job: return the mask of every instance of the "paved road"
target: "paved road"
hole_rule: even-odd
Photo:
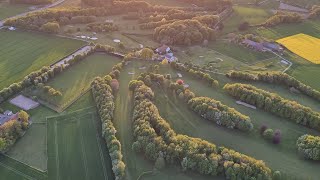
[[[51,68],[52,68],[57,65],[58,66],[60,66],[66,62],[71,61],[69,60],[73,59],[73,57],[77,55],[84,54],[88,53],[93,47],[89,45],[85,46],[78,50],[72,54],[62,59],[58,62],[51,66]]]
[[[15,18],[19,17],[24,16],[29,13],[31,12],[35,12],[43,10],[57,6],[64,2],[66,0],[59,0],[51,4],[46,5],[40,8],[23,13],[7,18],[7,19],[11,18]],[[0,22],[0,30],[3,25],[6,19],[5,19],[1,21]]]

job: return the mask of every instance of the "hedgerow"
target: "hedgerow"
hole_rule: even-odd
[[[159,158],[163,158],[167,164],[180,164],[184,171],[195,171],[199,173],[213,176],[222,175],[229,179],[237,178],[242,179],[258,178],[259,179],[271,179],[271,170],[265,165],[263,161],[259,161],[253,158],[224,147],[218,147],[213,144],[198,138],[193,138],[185,135],[177,134],[175,132],[170,126],[159,114],[157,107],[153,104],[154,94],[152,90],[141,81],[131,81],[129,87],[134,93],[134,109],[133,118],[134,130],[133,134],[136,141],[133,145],[133,149],[138,152],[143,152],[148,159],[155,161]]]
[[[242,101],[255,106],[268,112],[270,112],[278,116],[288,119],[297,123],[316,130],[320,131],[320,113],[314,111],[310,108],[302,105],[294,101],[287,100],[274,93],[270,93],[270,92],[259,89],[251,85],[237,83],[235,84],[226,84],[223,89],[229,94],[237,99],[239,99]]]

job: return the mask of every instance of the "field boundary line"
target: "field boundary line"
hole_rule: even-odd
[[[90,106],[88,107],[87,107],[73,111],[68,113],[56,115],[51,116],[47,116],[46,119],[47,121],[52,118],[54,118],[70,115],[76,113],[80,111],[85,111],[83,110],[92,109],[96,107],[94,106]]]
[[[80,132],[81,139],[80,144],[81,142],[81,149],[83,161],[83,164],[85,169],[85,173],[86,179],[90,179],[88,177],[88,170],[87,163],[86,154],[85,154],[86,152],[84,147],[83,136],[82,130],[80,125],[81,121],[80,123],[81,120],[78,120],[77,123],[78,128]]]
[[[35,180],[35,178],[30,177],[30,176],[25,174],[20,171],[9,166],[4,164],[5,163],[0,162],[0,166],[4,167],[4,168],[8,169],[13,172],[27,179],[31,180]]]
[[[8,158],[9,159],[11,159],[20,163],[34,170],[39,171],[42,173],[46,173],[46,171],[40,169],[33,166],[29,165],[25,163],[10,156],[6,154],[1,154],[4,156]]]
[[[95,121],[94,122],[94,117],[97,115],[92,114],[92,121],[93,125],[96,130],[96,138],[98,145],[99,152],[101,161],[103,167],[104,177],[105,175],[105,180],[109,180],[108,175],[107,171],[106,173],[106,168],[103,154],[101,145],[100,140],[100,138],[98,132],[98,128]]]
[[[56,158],[56,168],[57,176],[57,180],[60,180],[60,175],[59,168],[60,170],[59,163],[59,155],[58,148],[57,135],[58,137],[57,130],[57,121],[55,121],[54,124],[54,135],[55,139],[54,143],[55,142],[56,156],[55,160]]]

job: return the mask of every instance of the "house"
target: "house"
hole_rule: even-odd
[[[163,46],[159,47],[155,50],[156,52],[157,53],[161,55],[167,54],[167,53],[171,52],[171,48],[170,47],[166,45],[161,45]]]
[[[265,42],[262,43],[262,44],[264,47],[265,48],[275,52],[283,52],[284,49],[279,45],[275,43]]]
[[[182,78],[182,74],[181,73],[177,73],[177,77],[180,78]]]
[[[15,31],[17,29],[14,27],[9,27],[8,29],[11,31]]]
[[[17,118],[17,114],[13,114],[13,112],[8,110],[6,111],[2,114],[0,114],[0,126],[13,119],[16,119]]]
[[[264,44],[260,43],[247,39],[246,39],[242,41],[242,45],[243,44],[249,47],[258,51],[264,51],[262,52],[266,51],[266,50],[263,45]]]

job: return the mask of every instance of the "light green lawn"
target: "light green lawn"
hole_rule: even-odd
[[[85,43],[81,41],[73,40],[47,35],[37,33],[23,32],[16,31],[12,32],[0,30],[0,73],[0,89],[6,87],[15,82],[21,81],[25,76],[32,72],[40,69],[44,66],[48,66],[53,63],[57,61],[65,56],[70,54],[77,49],[84,45]]]

